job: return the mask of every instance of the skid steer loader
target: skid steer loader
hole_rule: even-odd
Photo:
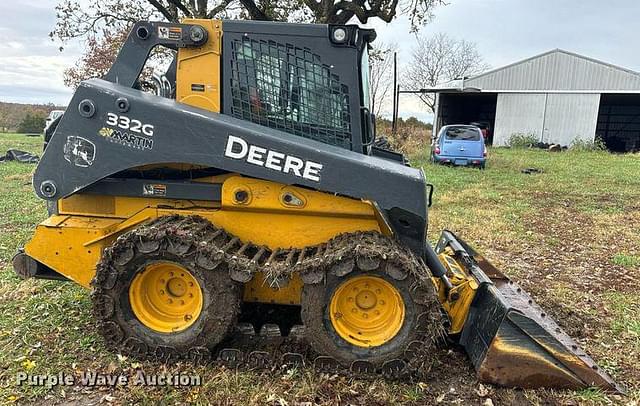
[[[376,32],[351,25],[299,25],[280,23],[186,19],[181,23],[137,22],[105,78],[84,81],[76,91],[66,112],[48,131],[46,149],[32,180],[37,195],[48,202],[50,217],[36,227],[34,236],[14,258],[14,270],[22,277],[70,280],[90,290],[97,327],[109,349],[133,356],[162,360],[213,360],[238,365],[311,364],[320,369],[400,376],[421,373],[444,335],[466,350],[482,381],[506,386],[579,388],[593,385],[608,391],[622,390],[531,299],[526,293],[451,232],[445,231],[434,249],[426,239],[427,215],[432,189],[421,170],[408,167],[402,155],[375,147],[375,121],[369,109],[368,47]],[[141,90],[141,73],[152,49],[158,45],[177,51],[165,75],[154,77],[155,95]]]

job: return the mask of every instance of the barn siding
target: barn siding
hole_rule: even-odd
[[[549,94],[547,99],[546,112],[544,124],[543,142],[550,143],[557,143],[563,145],[570,145],[572,141],[579,138],[586,141],[593,141],[595,136],[600,99],[600,94]]]
[[[546,94],[542,94],[530,93],[526,94],[510,93],[503,93],[498,95],[497,101],[493,145],[500,146],[506,145],[513,134],[530,134],[535,136],[539,140],[542,135],[542,128],[544,120],[544,113]]]
[[[579,138],[588,141],[593,141],[595,136],[600,98],[600,94],[516,93],[500,93],[497,100],[494,136],[494,146],[505,146],[513,134],[533,135],[537,140],[547,143],[556,143],[569,146],[574,139]]]

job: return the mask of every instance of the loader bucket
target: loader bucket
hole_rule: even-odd
[[[464,347],[476,370],[480,381],[508,387],[531,388],[549,387],[567,389],[579,389],[589,387],[597,387],[607,392],[624,393],[623,389],[583,351],[525,291],[503,274],[467,244],[449,231],[444,231],[436,247],[436,253],[442,253],[448,246],[454,252],[457,262],[464,264],[465,270],[477,280],[478,286],[463,329],[459,336],[459,343]]]

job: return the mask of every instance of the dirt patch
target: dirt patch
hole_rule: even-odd
[[[616,250],[631,250],[638,249],[638,241],[627,240],[620,234],[616,240],[612,240],[612,235],[616,235],[617,224],[612,224],[607,228],[605,224],[597,223],[593,217],[569,207],[554,207],[539,214],[526,216],[522,221],[527,234],[532,238],[518,242],[520,247],[511,247],[503,253],[508,257],[520,259],[513,264],[519,264],[526,279],[539,283],[545,279],[565,283],[577,289],[596,293],[611,290],[626,292],[636,291],[640,285],[636,277],[621,266],[613,263],[612,258]],[[628,223],[638,221],[637,216],[622,216],[618,219]]]
[[[26,183],[24,184],[31,184],[31,180],[32,174],[30,173],[27,173],[23,174],[17,174],[5,176],[4,179],[6,181],[21,181]]]

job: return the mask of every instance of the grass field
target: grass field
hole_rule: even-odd
[[[486,254],[487,258],[527,289],[586,350],[630,392],[628,397],[609,396],[591,389],[574,392],[546,390],[526,391],[495,388],[477,383],[471,366],[462,353],[450,351],[441,365],[435,365],[430,381],[402,383],[352,379],[300,370],[261,372],[240,372],[220,367],[142,363],[105,352],[91,322],[88,292],[71,284],[37,280],[21,281],[14,275],[9,261],[17,248],[26,242],[36,224],[47,216],[43,203],[34,196],[30,181],[35,165],[0,162],[0,361],[0,403],[44,401],[51,404],[100,402],[123,403],[138,402],[250,404],[384,404],[405,402],[412,404],[482,404],[491,398],[494,404],[638,404],[640,400],[640,188],[640,156],[589,152],[549,153],[545,151],[496,149],[490,151],[490,162],[486,171],[432,166],[418,156],[414,162],[423,165],[429,181],[435,185],[434,204],[430,212],[430,239],[435,240],[443,227],[453,230]],[[203,385],[191,388],[124,386],[91,388],[85,387],[40,387],[15,384],[18,371],[34,374],[79,374],[86,370],[132,375],[134,371],[200,374]],[[13,147],[38,153],[41,139],[0,133],[0,152]],[[531,167],[543,170],[539,174],[522,174],[521,169]]]

